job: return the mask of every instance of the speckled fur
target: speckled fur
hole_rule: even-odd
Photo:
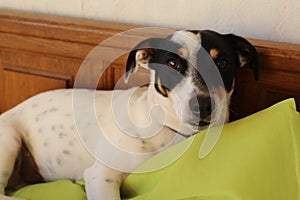
[[[224,116],[228,121],[228,108],[234,85],[234,71],[247,62],[233,45],[234,42],[242,42],[243,51],[248,48],[247,59],[256,53],[253,47],[243,39],[230,35],[221,35],[211,31],[180,31],[164,39],[153,39],[172,46],[173,55],[184,66],[176,65],[176,73],[168,68],[163,68],[159,66],[149,65],[150,60],[166,66],[168,51],[156,51],[152,48],[141,46],[151,40],[139,44],[141,49],[131,52],[128,59],[135,65],[126,64],[126,79],[140,67],[144,67],[151,70],[151,84],[147,87],[137,87],[126,90],[104,91],[95,91],[83,89],[67,89],[55,90],[39,94],[29,99],[10,110],[0,115],[0,200],[17,200],[18,198],[4,196],[4,190],[8,186],[19,159],[19,155],[22,150],[22,145],[26,145],[24,158],[33,158],[38,174],[46,181],[53,181],[64,178],[74,180],[85,178],[88,200],[109,200],[120,199],[119,187],[125,175],[147,159],[168,147],[182,141],[185,137],[195,134],[199,129],[201,120],[210,123],[218,124],[218,116]],[[218,85],[209,93],[197,69],[205,67],[198,55],[203,46],[207,52],[211,52],[211,57],[216,64],[221,63],[220,72],[224,81],[227,83],[225,88]],[[109,158],[113,154],[108,147],[99,145],[101,141],[97,135],[93,135],[93,131],[99,125],[105,137],[109,139],[109,142],[128,152],[134,152],[138,154],[148,153],[147,156],[140,159],[124,157],[115,160],[119,162],[118,166],[111,167],[108,163],[99,160],[97,155],[104,154]],[[209,116],[199,120],[199,116],[193,116],[189,104],[193,97],[203,97],[212,99],[215,105]],[[90,96],[94,97],[92,115],[97,119],[93,121],[86,115],[89,111],[88,106],[91,102],[83,102],[74,107],[74,97],[83,98]],[[163,69],[170,72],[178,78],[170,81],[169,89],[162,84],[171,76],[167,73],[157,73]],[[127,173],[118,168],[126,167]],[[126,114],[130,115],[131,125],[128,120]],[[173,53],[178,50],[179,58]],[[218,62],[221,55],[222,62]],[[18,176],[16,180],[23,179]],[[228,61],[224,63],[224,57]],[[229,63],[228,67],[223,65]],[[154,135],[153,130],[157,131]]]

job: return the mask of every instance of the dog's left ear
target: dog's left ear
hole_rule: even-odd
[[[239,57],[240,65],[240,67],[248,66],[249,67],[253,70],[254,74],[255,80],[258,80],[259,74],[258,75],[259,69],[258,70],[259,64],[259,57],[257,52],[254,46],[249,42],[245,39],[241,37],[231,34],[225,35],[230,39],[231,43],[236,50],[237,48],[237,52]]]
[[[133,49],[129,54],[128,58],[127,59],[126,70],[125,81],[127,84],[130,75],[138,70],[139,67],[143,67],[147,69],[149,69],[148,67],[149,61],[154,53],[156,52],[157,47],[163,39],[161,38],[150,38],[141,42],[133,48]]]

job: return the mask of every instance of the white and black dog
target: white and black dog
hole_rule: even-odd
[[[0,117],[0,199],[19,199],[4,195],[6,188],[19,188],[29,184],[45,181],[52,181],[64,178],[74,180],[85,178],[87,196],[89,200],[104,199],[120,199],[119,187],[126,174],[122,169],[133,169],[148,158],[156,154],[166,147],[196,133],[210,124],[216,125],[220,124],[220,117],[224,117],[228,122],[229,104],[235,83],[235,73],[237,69],[246,65],[253,69],[256,79],[258,72],[258,56],[256,50],[249,42],[242,38],[231,34],[222,35],[212,31],[178,31],[166,38],[151,38],[143,41],[130,52],[127,63],[126,72],[126,80],[139,66],[147,68],[151,71],[151,81],[148,87],[135,87],[127,90],[107,91],[91,91],[83,89],[65,89],[46,92],[33,97],[4,113]],[[92,154],[102,153],[109,157],[116,158],[109,148],[99,142],[93,142],[95,151],[91,154],[82,143],[82,141],[95,141],[94,137],[90,139],[88,133],[78,134],[78,129],[87,130],[96,125],[84,117],[80,120],[75,119],[74,108],[72,104],[75,92],[78,97],[85,97],[92,93],[95,100],[94,114],[105,137],[112,144],[129,152],[142,153],[150,153],[145,157],[131,160],[125,157],[117,160],[121,170],[97,159]],[[126,107],[126,113],[111,108],[112,104],[121,109]],[[86,108],[84,104],[75,108],[83,112]],[[144,132],[136,131],[148,126]],[[215,78],[216,71],[221,80]],[[129,115],[131,123],[127,123]]]

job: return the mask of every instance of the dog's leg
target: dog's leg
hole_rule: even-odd
[[[21,138],[18,134],[13,128],[7,127],[6,127],[2,125],[0,128],[0,156],[1,160],[0,165],[0,200],[21,200],[20,198],[12,197],[8,197],[4,195],[5,193],[5,189],[8,184],[9,179],[11,176],[13,172],[15,163],[16,160],[21,147]]]
[[[88,200],[118,200],[120,199],[120,195],[119,188],[120,190],[120,185],[125,175],[125,173],[120,172],[106,166],[105,166],[99,162],[96,161],[93,166],[85,170],[84,175]]]

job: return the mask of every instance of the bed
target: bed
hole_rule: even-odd
[[[217,169],[209,173],[217,160],[225,164],[231,159],[218,158],[217,153],[210,161],[198,176],[202,177],[206,174],[217,173],[213,180],[204,176],[202,183],[196,180],[185,182],[183,177],[191,177],[190,171],[199,165],[187,165],[189,170],[182,170],[183,164],[191,162],[190,156],[183,157],[184,162],[180,160],[170,167],[155,173],[148,173],[144,175],[132,175],[126,180],[122,189],[125,198],[136,199],[157,199],[157,193],[164,199],[241,199],[247,195],[254,195],[252,199],[259,199],[255,194],[260,194],[260,199],[294,199],[300,196],[299,145],[300,122],[298,112],[300,108],[300,45],[288,43],[249,39],[251,43],[255,45],[259,53],[260,63],[259,80],[255,81],[251,72],[247,68],[243,68],[238,71],[235,90],[231,106],[231,122],[225,129],[229,136],[220,141],[220,145],[216,150],[232,156],[232,166],[239,166],[240,171],[235,171],[235,182],[228,183],[229,177],[224,175],[233,175],[229,164],[227,170]],[[148,29],[144,30],[139,26],[134,25],[48,15],[0,9],[0,114],[29,97],[40,92],[60,88],[72,88],[76,81],[76,74],[85,58],[98,44],[119,33],[126,32],[126,42],[105,43],[106,52],[116,51],[121,49],[128,52],[135,42],[143,37],[158,34]],[[111,63],[107,60],[101,60],[100,66],[108,66],[95,87],[93,83],[96,68],[91,68],[88,74],[89,79],[82,80],[75,86],[83,88],[112,89],[116,87],[123,88],[142,83],[147,77],[147,71],[141,71],[127,85],[123,81],[124,69],[127,53],[125,53]],[[61,180],[54,183],[30,186],[19,191],[14,191],[14,194],[33,199],[84,199],[83,180],[79,180],[75,183],[67,180]],[[191,183],[207,190],[203,193],[197,193],[195,187],[189,187],[191,190],[181,190],[184,183]],[[272,146],[266,145],[262,142],[259,151],[252,151],[253,145],[257,145],[258,138]],[[262,152],[267,152],[264,146],[277,152],[273,154],[267,154],[262,157],[257,156]],[[196,147],[203,139],[203,134],[194,138]],[[177,174],[180,169],[179,179],[181,184],[170,178]],[[228,148],[228,142],[239,141],[235,143],[242,146],[230,145],[237,148]],[[257,162],[266,165],[268,170],[258,168]],[[288,163],[288,165],[279,165],[272,167],[273,162],[278,163]],[[236,154],[236,149],[240,149],[245,147],[249,148]],[[218,189],[219,185],[214,183],[224,183],[222,189]],[[253,131],[252,127],[259,127],[261,131]],[[64,193],[66,197],[56,191],[70,191]],[[197,148],[186,153],[197,153]],[[150,162],[156,162],[168,153]],[[168,187],[170,181],[174,183],[172,187]],[[255,168],[252,174],[246,172]],[[267,155],[277,155],[273,159]],[[264,185],[255,185],[256,181]],[[146,182],[143,187],[137,187]],[[283,173],[277,174],[280,169]],[[240,191],[235,193],[227,191]]]

